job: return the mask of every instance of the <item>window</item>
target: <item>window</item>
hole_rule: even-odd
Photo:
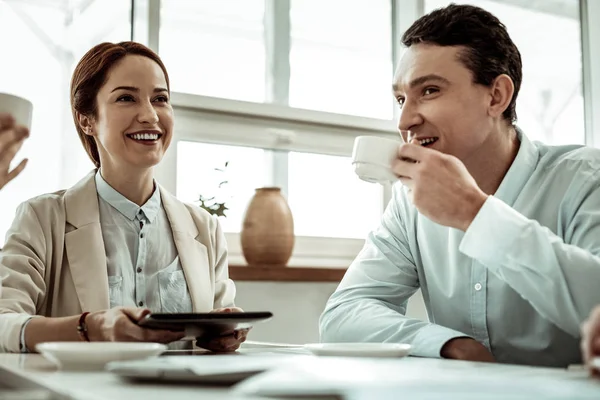
[[[307,153],[291,152],[289,158],[289,201],[295,223],[295,234],[301,236],[310,236],[340,238],[351,238],[364,239],[370,230],[376,227],[379,222],[383,209],[383,192],[381,186],[361,181],[354,173],[350,158]]]
[[[265,55],[263,18],[264,14],[264,0],[204,0],[200,1],[178,0],[161,1],[161,21],[159,43],[160,54],[170,73],[172,91],[241,100],[261,102],[265,100]]]
[[[382,188],[359,180],[354,173],[349,157],[332,156],[308,153],[290,152],[289,156],[288,187],[288,200],[295,222],[295,235],[302,236],[363,239],[366,235],[379,221],[383,207]],[[177,197],[184,201],[200,205],[198,198],[213,199],[206,204],[224,203],[228,209],[220,220],[224,231],[230,233],[240,233],[246,208],[257,188],[272,185],[273,151],[248,147],[181,141],[177,145]]]
[[[393,131],[392,60],[392,23],[391,0],[347,2],[337,0],[276,2],[271,0],[203,1],[163,0],[160,6],[161,24],[158,37],[160,55],[169,69],[173,92],[182,92],[184,101],[176,104],[176,110],[187,117],[178,119],[176,127],[178,140],[176,161],[162,169],[177,171],[175,190],[180,199],[195,202],[201,193],[211,193],[217,185],[214,168],[229,160],[227,190],[219,190],[219,196],[228,198],[227,217],[221,220],[228,239],[232,260],[239,254],[239,236],[244,212],[257,186],[281,186],[294,215],[298,254],[315,250],[314,244],[327,238],[335,239],[319,257],[321,261],[348,251],[356,253],[368,231],[378,223],[384,203],[382,187],[358,181],[348,158],[356,134],[388,134]],[[278,105],[261,104],[254,108],[247,103],[231,102],[223,117],[216,117],[224,100],[192,95],[199,95],[262,103],[273,101]],[[343,121],[345,129],[323,127],[333,113],[352,116],[335,117],[334,125]],[[309,120],[299,125],[293,119],[302,112]],[[373,130],[373,119],[383,120],[387,125]],[[367,25],[368,29],[356,29],[356,23]],[[189,110],[197,116],[186,122]],[[302,237],[321,238],[304,243]]]
[[[294,107],[390,120],[393,116],[393,104],[390,88],[392,77],[392,57],[391,0],[345,2],[341,0],[291,0],[289,12],[290,24],[274,24],[274,32],[266,32],[267,19],[276,17],[266,13],[265,0],[206,0],[200,1],[170,0],[161,2],[161,23],[159,41],[159,51],[170,71],[173,91],[217,97],[257,102],[270,101],[266,76],[270,75],[267,65],[289,64],[291,73],[273,77],[286,82],[274,82],[274,86],[289,86],[288,99],[277,99]],[[266,60],[266,33],[279,37],[287,35],[290,39],[280,52],[273,55],[276,60]],[[364,28],[356,29],[358,23]]]
[[[523,81],[517,101],[518,124],[530,138],[554,145],[578,143],[583,144],[585,139],[584,105],[582,91],[582,64],[579,5],[578,0],[564,0],[549,2],[511,1],[473,0],[455,2],[475,5],[490,11],[506,25],[511,37],[521,52],[523,64]],[[451,1],[441,0],[425,0],[426,12],[448,5]]]
[[[92,45],[105,40],[113,41],[128,40],[130,33],[130,2],[121,0],[73,1],[48,0],[44,1],[10,0],[0,0],[0,51],[4,56],[0,66],[0,91],[16,94],[31,100],[34,106],[31,136],[17,157],[17,163],[23,158],[29,158],[28,166],[18,179],[6,186],[1,193],[3,211],[0,215],[0,236],[4,236],[14,217],[14,211],[19,203],[43,193],[55,191],[72,185],[92,168],[76,134],[71,115],[68,95],[71,73],[77,61]]]
[[[177,145],[177,197],[187,202],[198,204],[200,196],[209,199],[214,198],[213,202],[223,203],[228,209],[220,220],[224,231],[234,233],[240,232],[246,207],[258,187],[267,186],[267,158],[268,152],[262,149],[181,141]],[[209,206],[213,201],[207,201]]]
[[[169,71],[176,119],[174,143],[156,172],[160,183],[184,201],[196,202],[200,195],[219,198],[230,209],[222,220],[233,262],[242,262],[239,238],[243,215],[256,186],[282,186],[295,218],[296,244],[291,265],[347,265],[360,249],[367,232],[378,223],[390,189],[357,180],[349,161],[355,136],[363,135],[396,136],[393,98],[391,94],[392,66],[401,34],[424,12],[449,4],[451,0],[287,0],[68,0],[0,0],[0,52],[17,56],[14,62],[0,63],[1,90],[29,98],[34,102],[33,134],[19,158],[28,157],[31,161],[23,175],[0,193],[5,212],[0,215],[0,235],[6,231],[18,203],[39,194],[70,186],[92,167],[76,135],[69,106],[68,91],[71,72],[82,54],[97,42],[130,40],[132,4],[135,12],[135,38],[159,51]],[[588,132],[584,132],[582,76],[589,82],[599,82],[595,36],[584,29],[582,58],[578,0],[535,1],[517,0],[474,0],[470,2],[490,10],[504,22],[524,57],[524,81],[518,101],[519,124],[530,137],[553,144],[580,143],[600,136],[589,128],[598,125],[593,112],[588,112]],[[597,21],[600,10],[593,1],[582,2],[585,21]],[[586,85],[586,108],[591,111],[600,97],[597,85]],[[229,162],[225,172],[215,171]],[[228,183],[219,188],[224,177]]]
[[[294,218],[296,241],[290,265],[347,266],[360,250],[369,231],[379,223],[385,200],[383,187],[363,182],[356,177],[349,156],[352,152],[354,137],[359,134],[389,135],[387,128],[366,129],[356,117],[345,117],[346,130],[336,126],[316,125],[312,120],[323,115],[313,111],[305,111],[297,120],[285,117],[285,107],[235,102],[240,107],[227,113],[210,111],[210,105],[202,99],[175,93],[172,97],[176,119],[174,143],[169,154],[157,170],[157,179],[183,201],[196,203],[200,195],[210,198],[216,196],[229,207],[226,218],[220,218],[228,244],[230,263],[235,264],[244,263],[239,236],[246,207],[258,186],[279,186],[286,197]],[[225,172],[214,170],[223,166],[229,161]],[[217,186],[224,181],[228,181],[220,190]]]
[[[392,56],[391,1],[358,0],[351,2],[340,0],[291,0],[291,33],[289,106],[337,113],[392,120],[393,114],[393,104],[391,92],[392,72]]]

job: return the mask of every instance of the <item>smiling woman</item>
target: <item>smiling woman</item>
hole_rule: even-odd
[[[88,154],[96,167],[100,167],[102,158],[109,159],[109,153],[122,155],[116,163],[126,163],[129,168],[140,163],[150,166],[156,165],[162,158],[171,141],[173,122],[173,112],[169,102],[169,94],[170,88],[168,74],[164,65],[158,56],[142,45],[132,42],[128,42],[120,47],[107,43],[96,46],[95,51],[86,53],[73,75],[71,86],[71,97],[73,116],[79,136]],[[132,147],[127,149],[128,139],[138,142],[146,138],[146,134],[161,135],[161,140],[150,141],[154,149]],[[103,63],[89,62],[98,59],[107,61]],[[110,168],[115,163],[111,162],[105,168]],[[148,159],[144,163],[139,158]],[[112,66],[112,73],[107,73]]]
[[[135,323],[151,312],[214,312],[237,310],[234,306],[235,286],[228,276],[226,244],[218,221],[202,209],[182,203],[156,183],[153,176],[155,166],[160,163],[171,142],[173,131],[173,111],[169,100],[170,90],[168,74],[161,60],[153,51],[137,42],[100,43],[85,54],[75,69],[71,83],[71,102],[74,121],[84,147],[96,168],[70,189],[37,197],[22,204],[10,230],[0,259],[0,268],[8,274],[3,278],[0,296],[0,351],[33,351],[38,343],[53,341],[146,341],[168,343],[183,339],[184,333],[142,328]],[[196,344],[214,351],[235,350],[245,338],[246,330]],[[182,342],[175,347],[187,347],[191,342]]]

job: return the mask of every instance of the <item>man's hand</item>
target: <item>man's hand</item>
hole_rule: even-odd
[[[494,357],[487,349],[487,348],[472,338],[466,338],[462,337],[449,340],[442,348],[440,354],[444,358],[470,361],[487,362],[494,362],[496,361]]]
[[[10,170],[10,165],[19,150],[22,146],[25,140],[29,135],[29,130],[23,126],[16,125],[14,118],[10,114],[0,113],[0,189],[19,175],[26,166],[27,160],[22,160],[14,169]]]
[[[414,144],[401,144],[398,153],[398,157],[392,167],[393,172],[399,177],[400,181],[410,189],[413,203],[420,213],[438,224],[455,228],[466,231],[488,197],[477,185],[475,181],[459,158]]]
[[[596,357],[600,357],[600,306],[597,306],[590,315],[589,319],[584,322],[581,327],[581,332],[582,336],[581,347],[583,359],[592,374],[596,376],[600,376],[600,372],[592,367],[591,364],[592,359]]]

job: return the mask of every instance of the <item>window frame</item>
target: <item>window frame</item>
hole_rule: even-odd
[[[288,107],[274,104],[261,104],[206,97],[181,93],[172,93],[171,102],[174,108],[176,125],[176,134],[169,150],[155,171],[155,177],[169,191],[176,194],[177,158],[177,142],[186,141],[254,147],[277,150],[298,151],[331,155],[347,156],[351,154],[354,138],[358,135],[374,135],[388,137],[397,137],[393,121],[369,120],[361,117],[336,115],[312,110],[293,110]],[[296,266],[347,267],[363,246],[365,239],[355,239],[296,236],[294,251],[289,265]],[[239,233],[225,233],[229,249],[230,264],[238,265],[245,263],[241,249]],[[236,110],[224,110],[222,102],[236,105]],[[388,198],[392,191],[388,186],[382,189]],[[275,156],[273,168],[277,168],[278,159]],[[283,153],[287,167],[287,153]],[[384,198],[384,207],[389,200]],[[293,118],[287,114],[294,114]]]
[[[350,156],[354,138],[359,135],[396,136],[395,122],[399,111],[394,107],[394,120],[383,120],[287,107],[290,74],[289,55],[291,42],[289,9],[291,0],[265,0],[265,42],[267,58],[266,99],[271,103],[255,103],[173,92],[172,99],[176,117],[176,136],[169,152],[156,170],[156,179],[171,192],[176,193],[177,141],[194,141],[206,143],[257,147],[285,151],[274,153],[271,167],[273,184],[282,188],[284,195],[288,194],[287,175],[289,163],[286,151],[305,151],[323,154]],[[587,0],[579,0],[582,35],[583,76],[585,111],[586,145],[600,145],[600,68],[591,68],[600,65],[600,27],[591,22],[600,19],[600,4]],[[347,267],[363,246],[364,239],[321,238],[297,236],[293,255],[288,265],[297,266],[314,266]],[[132,0],[132,15],[140,11],[142,18],[132,18],[133,39],[146,44],[154,50],[159,52],[160,10],[161,0]],[[392,2],[392,52],[394,71],[397,65],[401,35],[424,11],[424,0],[387,0]],[[227,233],[231,264],[244,264],[239,235]],[[382,187],[384,209],[391,197],[391,186]]]
[[[586,145],[594,147],[600,147],[600,27],[597,22],[600,17],[600,3],[596,1],[584,0],[580,0],[581,35],[582,55],[584,108]]]

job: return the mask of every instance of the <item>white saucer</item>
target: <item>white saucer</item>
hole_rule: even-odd
[[[409,344],[379,343],[323,343],[321,344],[306,344],[304,347],[315,355],[332,356],[361,357],[404,357],[409,355],[411,347]]]
[[[66,369],[102,369],[108,362],[136,360],[157,356],[167,350],[167,346],[159,343],[117,342],[47,342],[36,345],[36,350],[41,353],[44,357]]]

